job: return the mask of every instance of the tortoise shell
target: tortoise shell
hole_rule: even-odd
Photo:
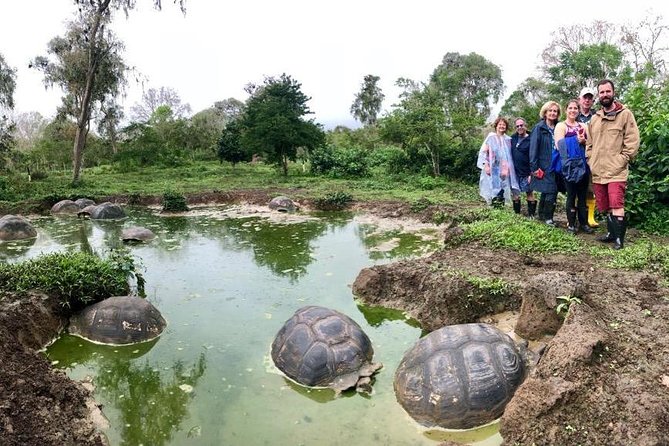
[[[146,228],[142,227],[135,226],[123,229],[121,236],[121,239],[125,241],[138,241],[145,242],[153,240],[155,238],[155,234],[150,230]]]
[[[279,212],[295,212],[297,208],[294,202],[289,198],[285,196],[280,196],[273,198],[270,202],[268,206],[270,209],[275,210]]]
[[[27,219],[21,216],[13,215],[5,215],[0,218],[0,241],[8,241],[28,239],[37,237],[37,231]]]
[[[486,424],[501,416],[506,405],[525,376],[524,356],[510,337],[490,324],[474,323],[447,326],[433,332],[419,340],[404,356],[395,374],[394,385],[397,400],[413,419],[428,427],[440,427],[450,429],[466,429]]]
[[[121,345],[148,341],[158,337],[166,326],[166,321],[155,307],[145,299],[133,296],[114,296],[85,308],[80,312],[71,317],[69,329],[70,333],[98,343]]]
[[[104,202],[94,207],[90,212],[90,219],[121,219],[126,218],[126,214],[122,207],[116,204],[109,202]]]
[[[374,354],[371,342],[358,324],[346,315],[331,309],[317,306],[308,306],[300,309],[285,323],[276,336],[271,349],[271,356],[276,366],[291,379],[300,384],[311,387],[329,387],[341,391],[358,385],[363,381],[369,386],[369,380],[363,379],[369,377],[382,366],[371,362]],[[369,391],[368,387],[357,390]]]

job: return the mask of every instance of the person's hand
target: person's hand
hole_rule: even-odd
[[[490,176],[491,174],[491,170],[489,165],[487,164],[484,165],[484,170],[486,174],[486,175]]]
[[[583,127],[579,128],[579,129],[577,133],[577,139],[579,143],[580,144],[584,144],[586,140],[586,137],[585,130]]]
[[[530,183],[532,179],[532,175],[529,175],[527,178],[527,182]]]

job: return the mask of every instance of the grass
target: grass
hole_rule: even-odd
[[[669,281],[669,246],[652,240],[648,238],[643,238],[635,241],[633,244],[627,243],[624,249],[620,250],[611,250],[610,246],[604,247],[595,247],[591,248],[590,252],[593,256],[605,259],[607,266],[615,268],[634,270],[645,270],[651,272],[657,272],[663,275]]]
[[[459,242],[476,240],[489,247],[495,249],[505,248],[524,254],[575,254],[584,252],[585,245],[580,239],[569,234],[562,230],[517,215],[503,209],[479,209],[471,212],[473,221],[467,222],[462,225],[465,230],[464,234],[460,237]],[[463,214],[460,218],[467,221],[468,214]]]
[[[335,190],[348,192],[355,200],[400,200],[410,202],[427,199],[435,203],[447,204],[462,201],[478,202],[476,186],[457,182],[445,182],[430,190],[423,190],[420,176],[403,175],[393,176],[381,174],[363,178],[339,179],[311,175],[296,167],[289,170],[289,175],[284,177],[276,168],[260,163],[233,166],[212,161],[198,161],[185,166],[171,168],[163,167],[149,167],[130,170],[124,170],[108,165],[85,169],[82,174],[82,181],[76,186],[71,185],[71,171],[54,171],[42,180],[29,182],[24,175],[12,177],[9,186],[11,190],[4,199],[13,202],[36,200],[57,201],[61,199],[83,196],[96,197],[119,195],[145,195],[162,196],[167,190],[185,194],[212,191],[228,191],[244,189],[295,189],[299,198],[323,197]]]

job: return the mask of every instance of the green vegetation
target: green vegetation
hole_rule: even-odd
[[[111,296],[126,295],[130,292],[129,279],[135,279],[141,295],[144,290],[144,280],[142,274],[138,272],[134,260],[126,251],[112,251],[107,259],[103,259],[97,256],[81,252],[47,254],[31,260],[15,264],[0,263],[0,289],[4,291],[23,292],[34,289],[58,296],[61,300],[61,304],[76,310]]]
[[[339,191],[329,193],[324,196],[315,198],[313,201],[315,208],[321,210],[342,210],[349,206],[353,200],[353,196],[347,192]]]
[[[583,251],[584,245],[580,239],[574,237],[562,230],[521,217],[504,210],[486,209],[479,212],[481,219],[463,224],[465,231],[463,235],[459,237],[459,242],[476,240],[491,248],[503,248],[510,249],[523,254],[547,254],[551,253],[570,254],[575,254]]]
[[[186,199],[183,195],[172,191],[168,191],[163,194],[163,199],[162,203],[163,205],[162,210],[168,212],[184,212],[189,210],[189,209],[186,203]]]
[[[556,311],[559,316],[564,317],[568,314],[569,310],[573,305],[580,304],[583,302],[580,298],[573,296],[559,296],[556,298],[559,302],[556,307]]]
[[[607,266],[617,268],[635,270],[642,270],[661,273],[665,278],[669,280],[669,246],[646,238],[635,241],[635,243],[626,245],[625,249],[616,251],[612,250],[607,247],[596,247],[591,250],[591,254],[596,257],[601,257],[607,259]]]

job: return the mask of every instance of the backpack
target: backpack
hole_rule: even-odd
[[[561,174],[565,181],[569,183],[576,183],[580,181],[587,172],[587,166],[583,150],[578,142],[576,136],[569,136],[557,142],[557,149],[553,153],[552,167],[555,172]]]

